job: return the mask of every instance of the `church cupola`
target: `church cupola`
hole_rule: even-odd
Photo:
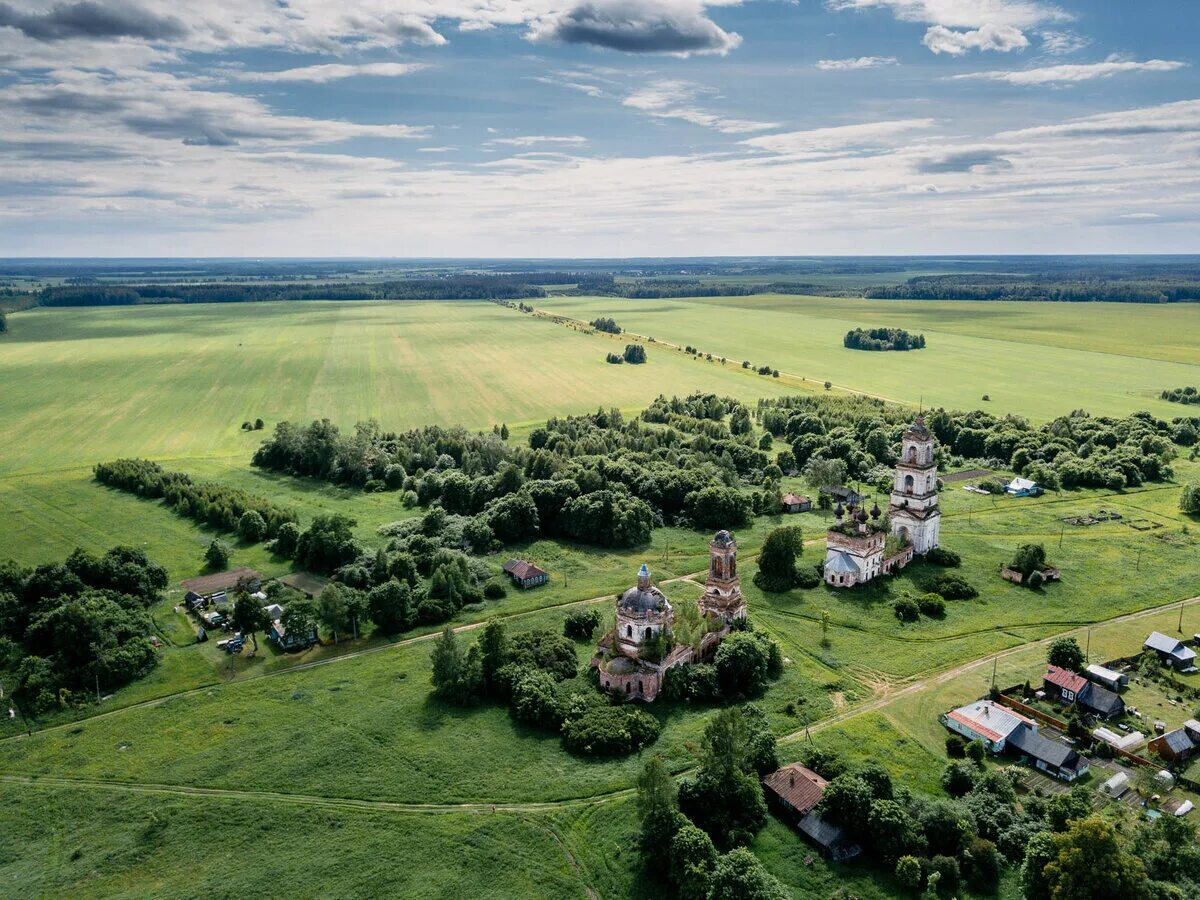
[[[637,585],[640,590],[645,591],[649,589],[651,582],[650,572],[648,568],[647,564],[643,563],[640,568],[637,575]]]

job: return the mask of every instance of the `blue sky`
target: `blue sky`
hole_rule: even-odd
[[[139,0],[0,0],[0,253],[7,255],[162,255],[592,256],[846,253],[1195,252],[1200,246],[1200,100],[1193,5],[1179,0],[746,0],[304,0]]]

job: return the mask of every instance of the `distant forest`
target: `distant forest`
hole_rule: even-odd
[[[864,291],[864,296],[871,299],[934,300],[963,300],[982,301],[1009,300],[1063,302],[1089,302],[1162,303],[1200,301],[1200,278],[1127,278],[1079,279],[1069,276],[1060,280],[1037,276],[1026,278],[997,275],[947,275],[915,277],[900,285],[870,288]]]
[[[557,260],[549,270],[546,260],[19,260],[0,260],[0,311],[33,307],[118,306],[146,304],[329,300],[475,299],[517,301],[553,295],[596,295],[648,300],[683,297],[736,297],[762,293],[930,300],[1170,303],[1200,301],[1200,256],[1136,256],[856,257],[749,257],[670,259]]]

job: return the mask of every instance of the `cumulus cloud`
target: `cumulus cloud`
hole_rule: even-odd
[[[958,173],[1012,168],[1013,163],[998,151],[987,149],[968,149],[952,152],[936,158],[921,158],[916,165],[916,170],[923,174]]]
[[[239,73],[235,80],[268,83],[292,83],[297,82],[324,83],[354,77],[370,76],[375,77],[400,77],[429,67],[427,65],[416,63],[394,63],[383,62],[360,64],[321,64],[275,71],[251,71]]]
[[[953,80],[983,80],[1000,81],[1015,85],[1037,85],[1059,83],[1072,83],[1110,77],[1117,74],[1151,72],[1170,72],[1186,67],[1187,62],[1153,59],[1142,62],[1113,60],[1100,63],[1086,64],[1065,64],[1013,71],[990,71],[967,73],[953,76]]]
[[[35,40],[49,42],[76,39],[140,38],[150,41],[166,41],[183,37],[187,30],[182,22],[174,16],[154,14],[134,4],[105,4],[88,0],[72,3],[59,3],[43,11],[21,11],[7,3],[0,3],[0,27],[12,28]]]
[[[585,44],[632,53],[662,53],[679,55],[702,54],[726,54],[741,43],[740,35],[722,29],[706,15],[703,5],[688,0],[583,0],[567,10],[537,22],[529,32],[534,40],[554,40],[574,44]]]
[[[779,124],[719,116],[698,106],[695,102],[699,96],[714,92],[695,84],[680,80],[657,80],[625,96],[621,104],[658,118],[674,118],[729,134],[749,133],[777,128]]]
[[[922,43],[933,52],[960,56],[971,50],[1009,52],[1027,47],[1030,43],[1023,30],[1043,24],[1070,21],[1073,17],[1059,6],[1034,0],[827,0],[827,6],[834,10],[854,10],[887,9],[900,21],[929,24]]]
[[[898,61],[895,57],[885,56],[861,56],[861,57],[841,59],[822,59],[815,64],[818,69],[829,71],[840,71],[870,69],[894,65],[898,65]]]
[[[1020,29],[1007,25],[987,24],[977,29],[961,31],[956,31],[940,25],[929,27],[923,39],[923,44],[935,54],[963,55],[972,50],[1007,52],[1024,49],[1029,46],[1029,40]]]

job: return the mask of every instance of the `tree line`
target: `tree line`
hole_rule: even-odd
[[[1200,404],[1200,394],[1195,386],[1186,386],[1167,390],[1165,388],[1161,393],[1161,398],[1170,402],[1180,403],[1185,405],[1196,404]],[[4,330],[0,327],[0,331]]]
[[[856,328],[848,332],[842,341],[845,348],[873,351],[905,351],[924,348],[926,344],[924,334],[912,335],[904,329],[898,328],[877,327],[868,329]]]
[[[1200,278],[1159,278],[1145,277],[1124,279],[1109,277],[1079,277],[1068,274],[1058,277],[1015,278],[1003,275],[963,275],[918,276],[898,285],[869,288],[862,293],[868,299],[971,300],[982,301],[1009,300],[1060,302],[1093,302],[1162,303],[1200,301]]]
[[[0,563],[0,680],[9,690],[23,713],[34,715],[85,704],[104,691],[119,687],[145,674],[158,663],[153,642],[154,625],[148,611],[168,584],[167,570],[149,560],[140,549],[117,546],[98,557],[78,548],[64,561],[25,570],[11,561]]]
[[[178,514],[223,531],[236,532],[247,542],[254,543],[277,536],[284,525],[298,522],[296,511],[278,506],[265,498],[239,489],[211,482],[195,482],[185,473],[166,470],[157,463],[145,459],[125,458],[94,465],[93,470],[95,479],[102,484],[151,499],[161,499]]]

